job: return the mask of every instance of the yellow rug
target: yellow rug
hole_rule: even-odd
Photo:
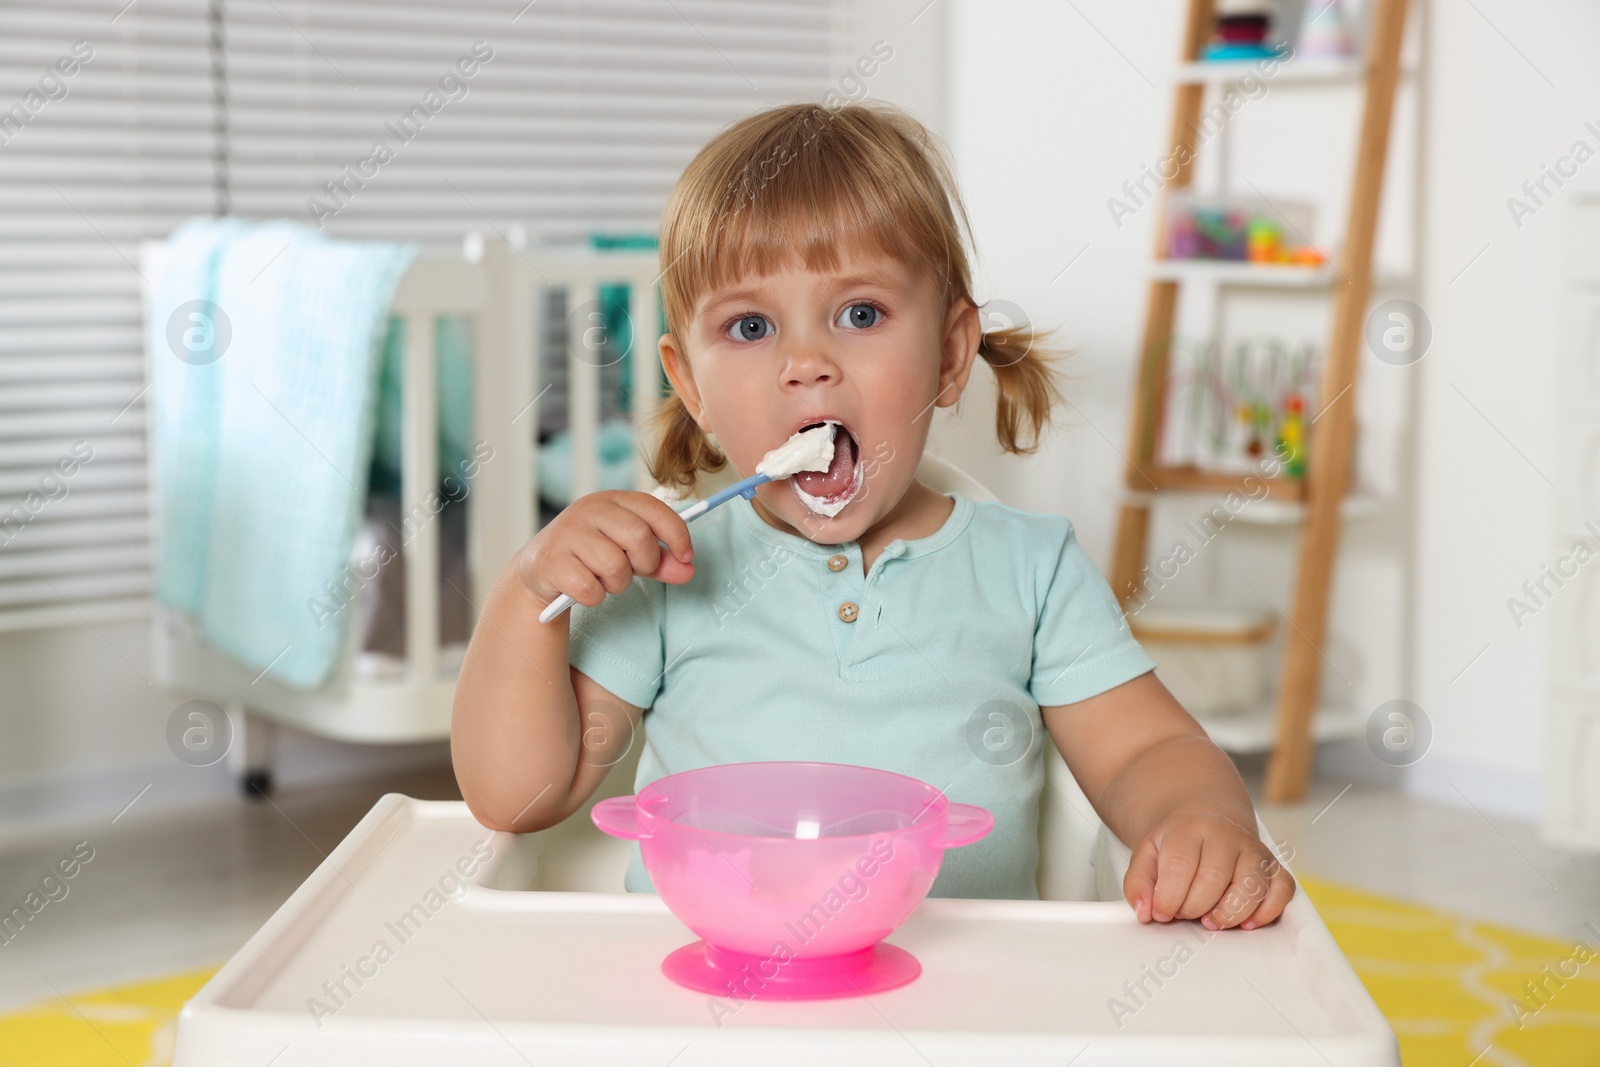
[[[1600,1067],[1600,938],[1571,944],[1310,878],[1301,880],[1346,956],[1397,1033],[1405,1067]],[[215,971],[210,969],[96,991],[70,994],[0,1018],[0,1067],[162,1067],[170,1062],[178,1009]]]
[[[1600,937],[1569,943],[1310,878],[1300,880],[1344,953],[1396,1033],[1405,1067],[1600,1067]]]
[[[89,992],[71,992],[16,1013],[0,1016],[0,1067],[165,1067],[170,1063],[175,1037],[177,1015],[182,1006],[217,970],[213,968]]]

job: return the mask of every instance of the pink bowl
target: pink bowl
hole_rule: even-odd
[[[945,850],[974,842],[990,832],[994,817],[983,808],[949,801],[940,790],[915,778],[864,766],[821,762],[769,761],[718,765],[665,776],[646,786],[639,794],[602,800],[591,809],[594,823],[609,835],[639,841],[644,865],[667,908],[704,940],[675,951],[662,964],[669,978],[697,990],[734,996],[791,999],[868,993],[910,982],[921,968],[905,950],[880,944],[922,901],[938,873]]]

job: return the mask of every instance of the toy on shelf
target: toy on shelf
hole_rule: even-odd
[[[1299,394],[1293,394],[1286,399],[1278,433],[1278,442],[1285,464],[1285,473],[1292,478],[1302,478],[1305,472],[1305,458],[1303,412],[1303,402]]]
[[[1174,191],[1169,200],[1166,258],[1184,260],[1221,260],[1273,265],[1320,266],[1327,258],[1318,248],[1299,239],[1311,229],[1314,209],[1310,204],[1276,201],[1196,197],[1187,190]]]
[[[1267,453],[1264,442],[1271,432],[1272,412],[1266,403],[1258,400],[1239,404],[1235,411],[1235,417],[1242,430],[1241,435],[1244,441],[1243,453],[1251,462],[1259,462]]]
[[[1295,47],[1296,56],[1306,59],[1347,59],[1355,56],[1357,49],[1348,18],[1341,0],[1326,0],[1300,29]]]
[[[1216,341],[1208,340],[1192,344],[1173,343],[1173,373],[1169,381],[1169,425],[1163,445],[1165,462],[1221,471],[1271,473],[1290,478],[1303,478],[1306,469],[1305,412],[1317,389],[1320,352],[1310,341],[1292,349],[1281,339],[1269,337],[1238,342],[1227,355]]]
[[[1282,246],[1281,231],[1274,221],[1263,217],[1254,217],[1247,223],[1246,246],[1246,258],[1252,262],[1276,262]]]
[[[1235,61],[1271,57],[1278,53],[1267,43],[1275,7],[1270,0],[1218,0],[1212,37],[1202,53],[1202,59],[1209,61]]]

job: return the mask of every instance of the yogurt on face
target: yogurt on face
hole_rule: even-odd
[[[810,510],[828,517],[834,517],[855,498],[863,482],[862,466],[858,462],[855,468],[855,473],[850,487],[844,495],[831,503],[807,493],[795,484],[794,491],[803,504]]]

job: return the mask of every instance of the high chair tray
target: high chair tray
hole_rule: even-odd
[[[665,955],[696,939],[654,894],[530,891],[499,887],[537,884],[541,834],[520,836],[484,830],[461,802],[428,802],[392,794],[384,796],[328,858],[181,1011],[174,1060],[177,1067],[384,1064],[636,1064],[646,1067],[713,1065],[1051,1065],[1399,1065],[1394,1036],[1303,894],[1297,894],[1278,923],[1258,931],[1212,934],[1196,923],[1141,926],[1125,903],[929,899],[888,940],[921,960],[922,976],[904,987],[862,998],[768,1003],[711,997],[677,986],[660,972]]]

